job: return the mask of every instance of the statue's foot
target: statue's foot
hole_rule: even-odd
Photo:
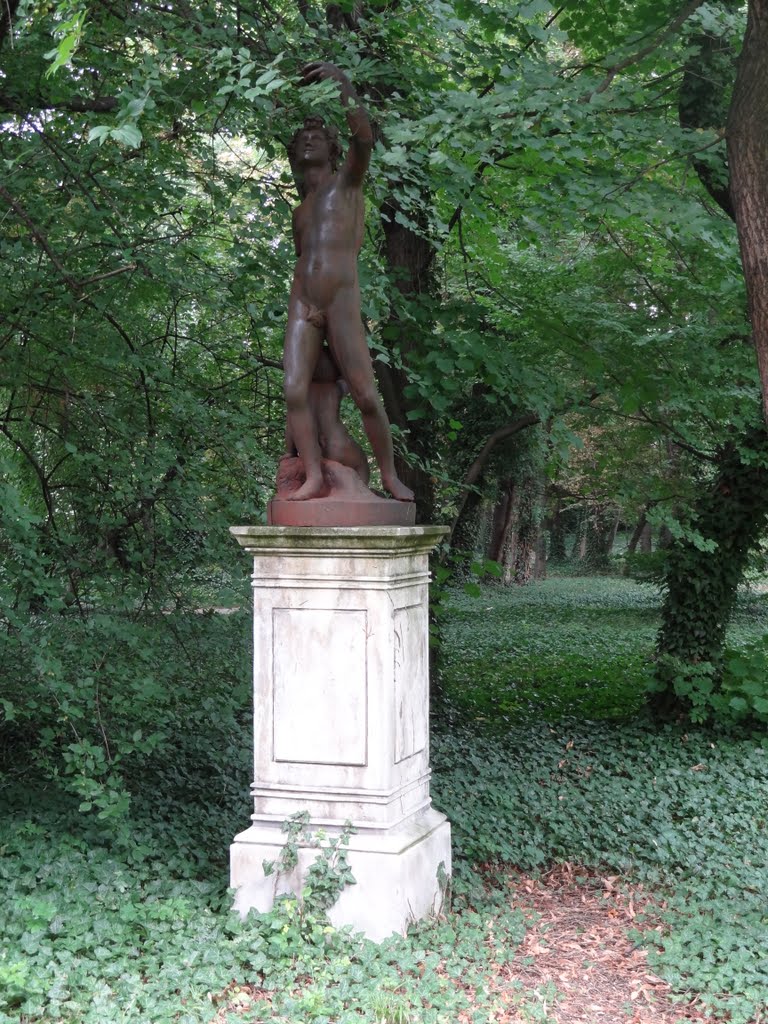
[[[415,498],[413,491],[404,485],[396,475],[388,478],[382,478],[382,482],[385,488],[395,500],[406,502],[413,502]]]
[[[316,477],[308,477],[303,485],[297,490],[289,494],[285,495],[286,500],[296,501],[309,499],[319,497],[325,488],[325,485],[322,473]]]

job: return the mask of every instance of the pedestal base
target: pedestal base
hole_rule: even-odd
[[[289,877],[264,876],[263,861],[277,861],[287,839],[280,825],[298,813],[308,815],[309,831],[339,836],[348,820],[357,829],[348,846],[348,859],[357,884],[346,888],[329,914],[334,924],[349,924],[376,941],[407,928],[409,922],[441,909],[441,879],[451,871],[450,827],[444,816],[431,807],[429,787],[428,648],[428,553],[447,531],[436,527],[233,527],[235,538],[254,557],[254,770],[252,823],[231,845],[231,884],[237,891],[235,907],[241,912],[269,910],[278,891],[301,892],[317,848],[306,845],[297,868]],[[283,503],[297,509],[313,504],[311,500]]]
[[[443,901],[445,880],[451,873],[450,825],[443,814],[431,808],[391,829],[352,835],[348,845],[348,859],[356,884],[345,888],[329,913],[332,924],[337,927],[350,925],[374,941],[380,941],[394,933],[403,933],[412,922],[440,912]],[[289,892],[299,895],[306,883],[307,870],[319,852],[316,848],[300,847],[298,866],[289,874],[265,876],[263,861],[278,861],[286,836],[277,828],[255,825],[236,836],[230,848],[230,885],[237,890],[234,908],[244,916],[250,909],[267,912],[278,894]]]

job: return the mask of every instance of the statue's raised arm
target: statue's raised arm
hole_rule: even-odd
[[[332,80],[338,82],[342,103],[344,107],[350,132],[350,143],[344,165],[340,170],[353,186],[361,184],[367,171],[373,146],[373,135],[369,118],[367,112],[348,77],[336,66],[328,62],[312,62],[304,67],[302,73],[302,85],[327,80]]]

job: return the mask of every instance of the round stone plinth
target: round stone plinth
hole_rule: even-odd
[[[273,526],[311,527],[411,526],[415,524],[415,503],[382,498],[372,495],[368,499],[359,500],[351,499],[317,498],[295,501],[276,498],[269,502],[267,510],[267,524]]]

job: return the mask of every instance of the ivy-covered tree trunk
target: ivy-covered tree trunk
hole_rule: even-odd
[[[639,551],[643,554],[649,554],[653,551],[652,530],[650,523],[646,523],[640,536],[639,543]]]
[[[588,527],[586,514],[582,511],[579,515],[576,524],[570,557],[571,561],[581,561],[586,557],[587,547],[587,527]]]
[[[667,552],[662,626],[657,639],[657,691],[650,704],[659,718],[691,714],[699,719],[707,716],[710,695],[717,691],[721,681],[726,630],[749,556],[764,532],[768,513],[768,442],[764,430],[752,430],[720,454],[716,479],[694,506],[692,527],[698,532],[695,538],[673,540],[668,528],[661,526],[657,546]],[[731,83],[736,78],[727,119],[728,164],[695,159],[694,167],[713,200],[737,223],[753,331],[763,389],[764,409],[768,378],[768,0],[750,0],[747,30],[736,70],[733,64],[733,50],[727,37],[705,35],[698,40],[700,47],[687,64],[679,98],[680,123],[689,128],[720,127],[726,119],[725,105]],[[729,0],[728,7],[737,9],[737,0]]]
[[[537,581],[545,579],[547,575],[547,561],[546,538],[544,530],[540,529],[536,540],[535,547],[532,578]]]
[[[537,550],[540,552],[540,535],[541,531],[540,514],[541,494],[537,479],[530,477],[524,480],[520,489],[520,505],[518,513],[518,525],[516,533],[516,544],[513,559],[511,563],[511,577],[516,584],[523,585],[536,577]]]
[[[473,490],[468,495],[453,529],[450,542],[451,551],[458,571],[463,572],[468,572],[475,553],[482,551],[482,540],[485,530],[487,517],[482,494],[477,490]]]
[[[538,542],[538,533],[535,527],[528,521],[526,530],[518,529],[513,561],[509,568],[509,574],[512,581],[520,586],[529,582],[533,576],[534,572],[536,549]]]
[[[726,630],[750,554],[760,542],[768,521],[768,435],[761,429],[748,435],[748,446],[733,445],[721,454],[717,476],[695,507],[691,527],[696,533],[672,543],[667,554],[662,624],[657,641],[657,691],[651,702],[654,711],[660,718],[692,713],[698,720],[707,716],[708,698],[720,685]]]

